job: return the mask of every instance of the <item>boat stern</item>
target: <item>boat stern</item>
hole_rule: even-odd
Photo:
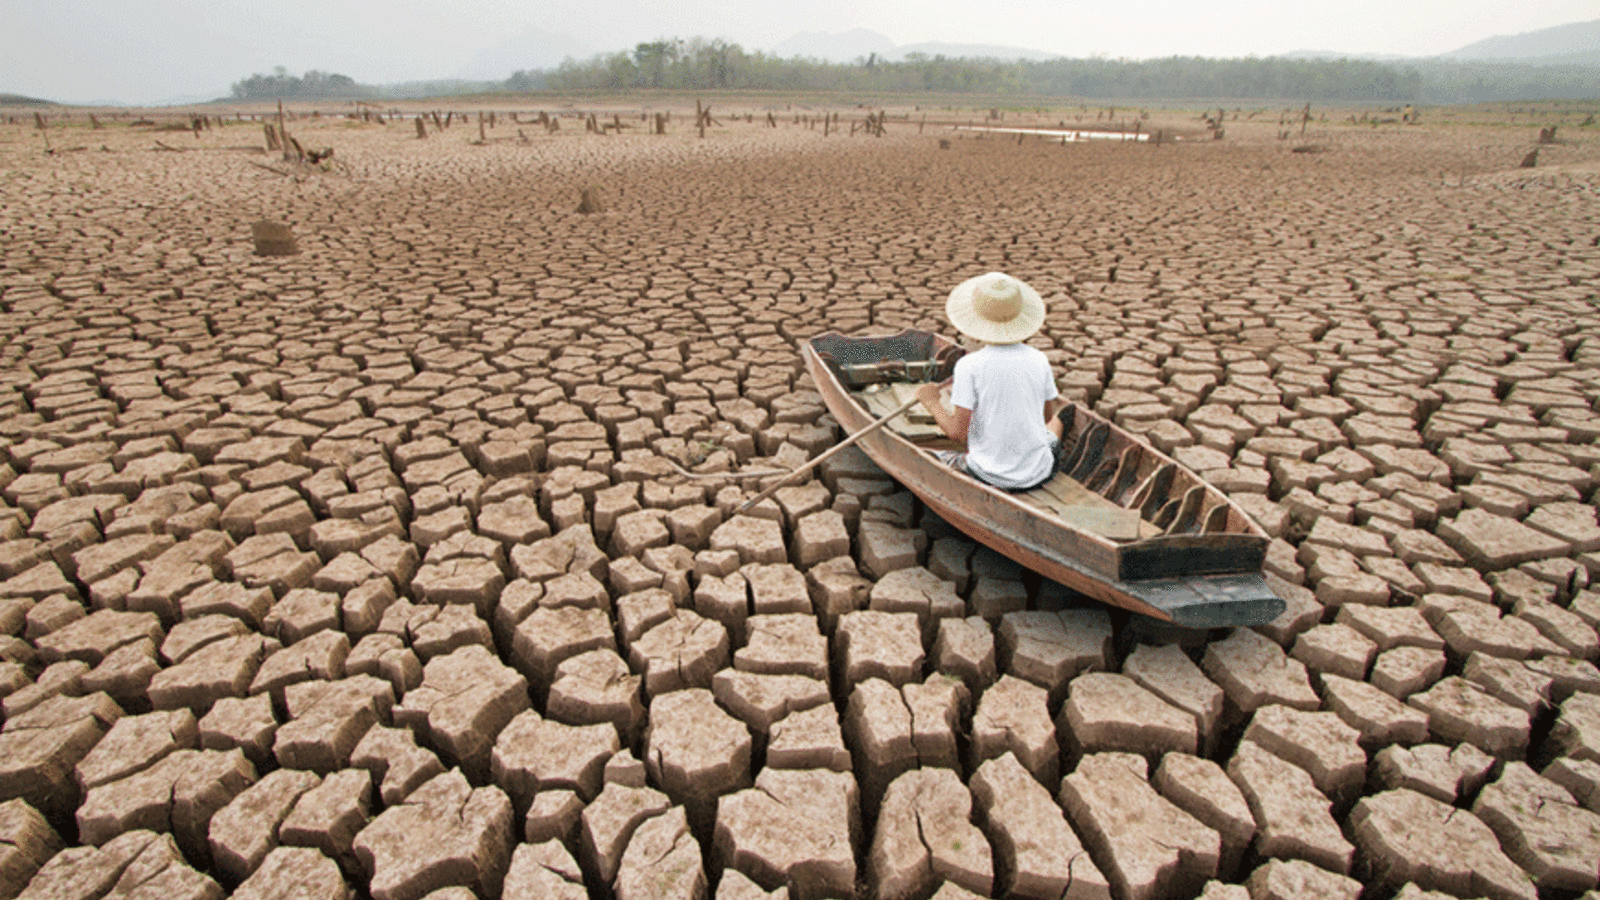
[[[1274,592],[1260,573],[1237,573],[1221,575],[1193,576],[1127,583],[1120,585],[1135,597],[1168,614],[1175,625],[1192,628],[1245,627],[1265,624],[1281,616],[1287,607],[1285,601]]]

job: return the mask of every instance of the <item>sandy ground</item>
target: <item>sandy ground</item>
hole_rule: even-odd
[[[265,153],[259,120],[168,132],[120,118],[0,124],[0,655],[0,896],[96,898],[134,889],[181,897],[762,897],[1198,897],[1578,897],[1600,879],[1600,599],[1595,487],[1600,478],[1600,153],[1587,130],[1566,125],[1529,170],[1537,110],[1429,111],[1422,126],[1364,125],[1336,112],[1301,129],[1275,111],[1231,119],[1214,142],[1191,113],[1156,110],[1140,127],[1196,139],[1157,146],[951,132],[988,112],[891,106],[884,137],[866,137],[862,109],[843,108],[826,138],[813,106],[741,102],[699,139],[680,103],[665,135],[645,135],[643,106],[593,107],[625,133],[591,134],[571,111],[549,132],[530,108],[439,128],[298,114],[287,125],[304,147],[336,151],[317,167]],[[1138,431],[1239,498],[1275,538],[1267,567],[1290,611],[1260,629],[1188,634],[1096,606],[975,548],[857,457],[736,517],[755,480],[684,480],[666,460],[707,471],[793,467],[839,437],[801,368],[796,342],[824,330],[940,329],[949,288],[993,268],[1027,279],[1050,304],[1040,336],[1065,392]],[[1008,112],[992,125],[1096,127],[1093,108]],[[299,253],[257,256],[251,224],[287,223]],[[605,210],[576,211],[591,186]]]

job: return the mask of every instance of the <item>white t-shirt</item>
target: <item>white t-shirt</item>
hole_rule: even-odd
[[[991,345],[961,358],[955,365],[952,392],[953,405],[973,411],[967,442],[967,466],[985,481],[1000,487],[1019,488],[1037,484],[1049,475],[1053,467],[1052,436],[1043,419],[1045,403],[1059,396],[1047,357],[1039,350],[1026,344]]]

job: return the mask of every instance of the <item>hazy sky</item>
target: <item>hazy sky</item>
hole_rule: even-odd
[[[766,50],[798,33],[871,29],[900,45],[932,41],[994,44],[1080,56],[1144,58],[1172,55],[1245,56],[1312,50],[1421,56],[1448,51],[1478,40],[1600,18],[1600,0],[1063,0],[677,0],[150,0],[0,0],[0,91],[68,102],[115,101],[149,103],[227,95],[230,83],[281,64],[295,74],[314,68],[375,84],[448,77],[505,78],[515,69],[549,67],[568,54],[580,58],[661,37],[724,38],[751,50]]]

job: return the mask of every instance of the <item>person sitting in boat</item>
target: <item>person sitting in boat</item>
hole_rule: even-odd
[[[1054,414],[1059,396],[1048,359],[1041,351],[1023,342],[1040,330],[1046,307],[1040,295],[1026,283],[1003,273],[991,272],[962,282],[949,295],[945,312],[956,329],[984,346],[962,357],[955,365],[951,396],[955,409],[946,408],[940,397],[941,384],[921,384],[916,396],[950,440],[966,444],[966,452],[942,451],[937,454],[943,462],[986,483],[1010,491],[1030,490],[1049,480],[1054,473],[1064,425]]]

